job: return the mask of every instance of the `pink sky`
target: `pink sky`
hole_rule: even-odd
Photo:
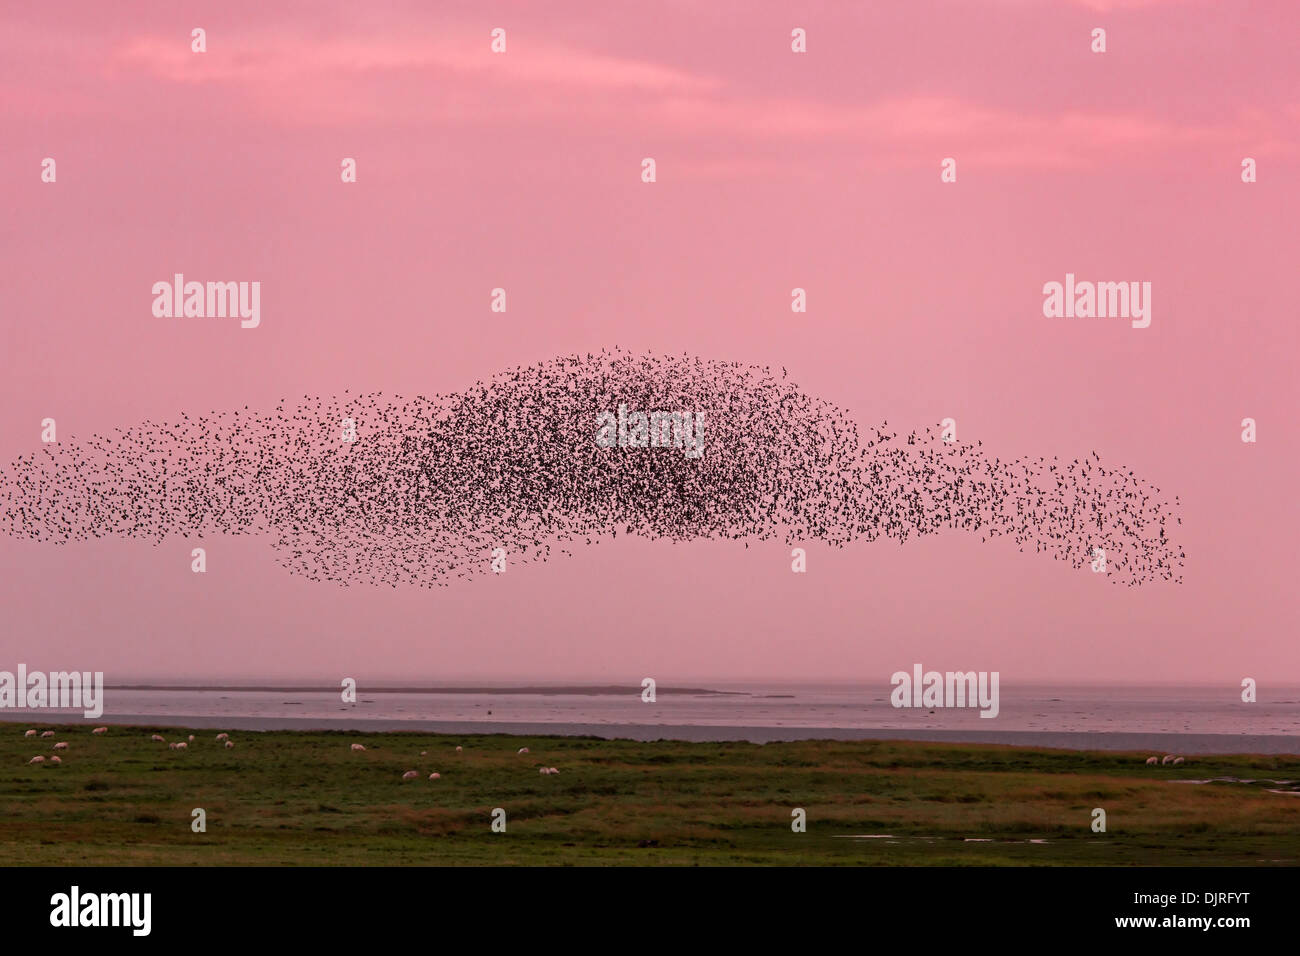
[[[207,539],[208,573],[191,574],[187,540],[40,546],[0,537],[0,667],[101,669],[108,679],[335,676],[414,679],[879,678],[912,665],[1001,671],[1004,680],[1210,681],[1300,682],[1296,471],[1296,273],[1300,211],[1300,7],[1290,0],[1246,5],[1170,0],[920,0],[906,3],[548,3],[224,4],[193,13],[170,3],[13,5],[0,17],[0,180],[4,185],[0,463],[38,448],[41,419],[53,416],[65,441],[150,419],[352,389],[405,395],[461,389],[506,367],[611,345],[785,367],[804,390],[852,410],[859,423],[919,426],[955,417],[960,435],[1006,456],[1098,453],[1182,497],[1184,582],[1130,589],[964,534],[833,550],[810,543],[808,574],[795,575],[781,543],[610,541],[571,557],[433,591],[335,587],[288,575],[259,539]],[[150,286],[180,270],[192,278],[262,282],[262,324],[152,317]],[[1154,321],[1142,331],[1121,320],[1043,318],[1041,287],[1070,271],[1082,279],[1151,281]],[[356,157],[360,182],[340,183],[341,158]],[[791,314],[790,289],[807,288],[809,313]],[[808,30],[808,54],[790,53],[791,28]],[[489,312],[490,290],[507,288],[509,312]],[[939,161],[957,158],[958,183],[940,183]],[[506,28],[508,53],[491,54],[489,31]],[[1258,444],[1240,442],[1240,421],[1258,420]],[[1090,31],[1107,29],[1108,53],[1090,53]],[[1258,160],[1259,182],[1240,182],[1244,156]],[[190,53],[191,28],[207,30],[207,53]],[[40,182],[42,158],[56,158],[58,182]],[[658,162],[658,183],[639,181],[645,156]]]

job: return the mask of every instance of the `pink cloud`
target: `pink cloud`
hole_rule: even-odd
[[[417,71],[440,71],[502,82],[610,90],[638,90],[654,92],[699,91],[716,87],[718,82],[661,65],[568,48],[529,38],[527,45],[518,39],[505,55],[490,54],[486,36],[441,33],[436,36],[384,36],[336,38],[269,37],[236,38],[237,47],[224,54],[216,47],[200,57],[176,38],[155,35],[134,38],[114,54],[115,63],[129,69],[143,69],[166,81],[184,83],[234,83],[252,86],[281,81]]]
[[[163,83],[228,87],[268,121],[291,125],[389,124],[425,126],[495,121],[570,126],[581,136],[593,129],[665,140],[812,141],[871,151],[873,162],[932,160],[948,154],[1003,167],[1087,166],[1195,147],[1236,148],[1243,144],[1264,155],[1297,151],[1291,123],[1295,105],[1279,113],[1249,107],[1216,122],[1179,123],[1133,111],[1025,108],[919,93],[893,95],[868,102],[832,102],[794,95],[758,95],[720,79],[653,62],[561,46],[532,35],[516,38],[505,56],[489,53],[487,35],[459,30],[451,34],[287,39],[267,34],[237,39],[234,49],[192,55],[184,38],[153,35],[133,38],[113,53],[106,68],[111,76],[144,73]],[[697,160],[695,170],[753,168],[747,161]]]

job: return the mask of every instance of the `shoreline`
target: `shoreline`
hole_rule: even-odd
[[[177,727],[253,732],[284,731],[327,731],[369,733],[434,733],[450,735],[487,735],[589,737],[608,740],[763,743],[801,741],[902,741],[969,744],[1083,751],[1143,751],[1202,756],[1231,754],[1300,755],[1300,736],[1274,735],[1113,732],[928,730],[818,727],[549,723],[544,722],[407,720],[375,718],[330,718],[106,714],[92,721],[78,714],[0,713],[0,722],[31,725],[86,723],[98,726]]]

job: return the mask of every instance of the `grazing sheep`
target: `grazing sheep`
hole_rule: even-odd
[[[24,736],[29,737],[36,736],[38,732],[34,729],[30,729],[25,732]]]
[[[1147,765],[1156,765],[1160,762],[1158,757],[1152,756],[1147,759],[1146,762]]]
[[[56,755],[51,757],[49,762],[54,765],[58,765],[61,764],[61,760],[59,756]]]
[[[108,727],[98,727],[91,732],[96,735],[100,735],[104,734],[108,732]]]
[[[440,774],[436,772],[429,774],[429,780],[435,780],[440,779]]]
[[[455,751],[458,753],[462,752],[463,748],[459,745],[455,747]]]
[[[1172,764],[1176,766],[1184,763],[1184,758],[1180,756],[1175,758]]]
[[[549,768],[549,773],[553,775],[558,774],[560,774],[559,773],[558,769],[557,769],[553,767]]]
[[[151,738],[152,741],[159,742],[165,742],[165,738],[158,734],[154,734]]]
[[[516,752],[519,754],[527,754],[530,752],[528,747],[522,747]]]
[[[226,741],[229,737],[229,733],[221,733],[216,736],[216,740],[221,741]]]
[[[178,744],[174,742],[171,742],[167,744],[171,750],[177,750]]]
[[[55,743],[53,749],[58,750],[64,750],[68,749],[68,742],[59,742]]]
[[[189,742],[193,742],[195,740],[195,736],[192,734],[188,736],[188,740]]]
[[[359,743],[352,743],[351,746],[351,751],[356,752],[365,751],[366,747]]]
[[[48,730],[41,733],[40,735],[42,738],[46,738],[55,736],[55,732],[51,730]]]
[[[1161,759],[1161,764],[1164,765],[1170,764],[1175,758],[1174,755],[1166,755]]]
[[[539,774],[544,775],[549,775],[551,771],[546,767],[540,767],[539,770]]]
[[[187,742],[182,741],[175,744],[177,750],[187,750]]]
[[[426,751],[421,751],[420,754],[422,756],[428,755]]]
[[[40,756],[38,755],[29,760],[29,764],[34,764],[43,763],[45,760],[44,756]]]
[[[402,779],[405,780],[414,779],[418,776],[418,772],[414,770],[409,770],[402,775]]]
[[[231,749],[235,746],[234,741],[227,739],[224,745],[227,749]]]

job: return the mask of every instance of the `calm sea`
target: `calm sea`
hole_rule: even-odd
[[[1263,687],[1257,703],[1243,703],[1234,686],[1070,686],[1002,684],[997,718],[980,718],[978,709],[896,709],[889,704],[889,684],[767,682],[741,683],[694,681],[680,684],[659,683],[656,702],[644,703],[638,685],[441,684],[433,693],[392,685],[361,685],[355,704],[341,702],[339,690],[281,687],[266,689],[181,687],[166,689],[107,689],[103,723],[156,722],[252,729],[303,728],[444,730],[473,733],[495,732],[586,733],[617,736],[771,740],[813,735],[823,729],[835,737],[862,737],[865,731],[885,731],[881,736],[1035,743],[1051,746],[1143,746],[1137,738],[1153,735],[1248,737],[1221,750],[1261,749],[1251,743],[1258,738],[1291,738],[1269,741],[1267,751],[1300,753],[1300,687]],[[0,714],[5,720],[56,720],[53,710],[38,713],[4,710]],[[1120,735],[1107,744],[1099,735]]]

